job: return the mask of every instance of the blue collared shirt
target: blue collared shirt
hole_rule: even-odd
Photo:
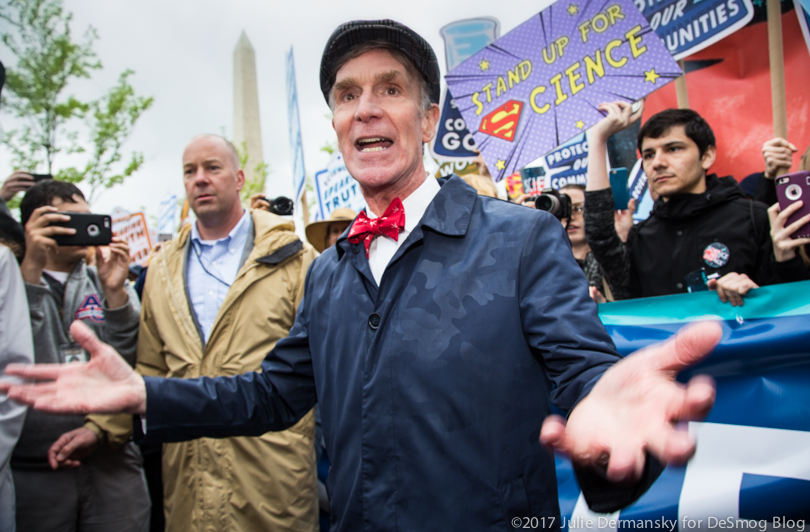
[[[246,210],[239,222],[225,238],[213,241],[202,240],[198,231],[196,223],[191,226],[191,248],[188,260],[188,288],[192,306],[206,342],[218,312],[238,272],[242,256],[249,235],[250,221],[250,213]]]

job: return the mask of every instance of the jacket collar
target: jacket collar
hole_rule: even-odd
[[[715,174],[706,175],[706,191],[699,194],[675,194],[669,197],[668,201],[664,202],[662,197],[655,201],[652,213],[657,218],[675,220],[686,219],[698,215],[719,205],[736,199],[744,197],[744,193],[733,177],[729,176],[720,178]]]
[[[428,228],[437,233],[449,236],[464,236],[468,230],[473,209],[477,196],[477,192],[459,177],[454,174],[447,178],[438,179],[441,188],[428,207],[419,223],[415,228],[415,232],[420,228]],[[346,240],[351,229],[351,224],[339,238],[336,244],[337,257],[339,261],[345,253],[351,249],[352,245]]]
[[[290,221],[275,215],[257,209],[250,211],[250,228],[242,259],[242,265],[255,248],[258,255],[256,259],[273,256],[276,252],[292,243],[300,241],[295,233],[294,224]],[[180,232],[177,238],[171,242],[171,249],[186,252],[191,236],[191,226],[186,226]],[[278,263],[271,260],[263,262]]]
[[[239,271],[233,284],[247,271],[245,264],[249,258],[257,263],[276,265],[295,255],[302,249],[303,245],[294,232],[294,223],[277,216],[258,209],[250,212],[248,220],[248,236],[241,259]],[[205,348],[206,342],[193,307],[188,287],[188,262],[191,250],[191,228],[186,226],[180,233],[176,242],[172,241],[171,251],[167,249],[161,260],[181,260],[182,289],[190,318],[198,335],[202,348]],[[226,306],[234,297],[229,293],[220,310]],[[212,327],[212,334],[216,327],[221,312],[218,312],[218,316]]]

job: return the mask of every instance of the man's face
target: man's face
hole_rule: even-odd
[[[52,259],[58,262],[67,263],[73,263],[85,257],[88,250],[88,246],[57,246],[55,250],[49,251],[53,253]],[[73,195],[74,202],[65,201],[58,197],[53,199],[51,205],[59,210],[59,212],[74,213],[90,213],[91,211],[86,201],[77,195]]]
[[[575,188],[570,188],[559,191],[569,196],[572,202],[572,214],[570,220],[566,219],[560,220],[564,226],[568,220],[567,234],[572,245],[576,245],[585,243],[584,220],[583,212],[581,210],[584,205],[584,192]]]
[[[338,137],[339,146],[349,173],[367,190],[378,190],[397,185],[402,180],[423,172],[423,143],[430,141],[434,135],[439,106],[434,105],[425,113],[421,112],[419,81],[407,71],[405,67],[386,50],[376,49],[363,54],[347,62],[337,73],[333,92],[335,104],[332,123]]]
[[[329,248],[335,244],[340,236],[351,223],[351,221],[339,221],[330,223],[327,230],[325,241],[325,249]]]
[[[686,135],[684,126],[680,125],[673,127],[659,138],[651,138],[645,137],[642,142],[642,162],[644,171],[648,178],[651,191],[665,198],[675,193],[690,193],[697,194],[706,191],[705,178],[706,170],[713,164],[716,153],[715,147],[709,146],[701,158],[697,144]]]
[[[200,137],[190,141],[183,154],[184,183],[190,207],[199,218],[215,218],[229,213],[240,203],[239,192],[244,184],[244,173],[237,167],[231,152],[221,139],[214,137]]]

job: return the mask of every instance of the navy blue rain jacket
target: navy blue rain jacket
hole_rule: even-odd
[[[538,443],[540,426],[550,411],[550,401],[565,411],[571,409],[619,357],[602,324],[559,221],[547,213],[479,195],[458,177],[447,179],[420,222],[390,261],[378,288],[373,278],[362,244],[349,244],[345,235],[313,263],[307,277],[305,295],[289,337],[280,341],[262,364],[262,372],[235,377],[183,380],[146,378],[148,438],[166,441],[258,434],[288,428],[319,401],[327,450],[333,465],[329,478],[333,531],[509,531],[514,517],[547,517],[546,527],[559,528],[559,513],[553,455]],[[591,504],[605,511],[630,503],[650,482],[649,466],[646,480],[633,488],[618,489],[588,474],[579,476]]]

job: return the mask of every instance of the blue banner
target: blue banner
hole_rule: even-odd
[[[303,194],[306,177],[302,142],[298,101],[293,52],[292,46],[288,53],[286,63],[287,105],[288,113],[288,129],[290,146],[293,165],[293,201],[298,202]]]
[[[626,528],[653,528],[686,531],[731,529],[801,531],[810,517],[810,347],[810,281],[759,288],[750,292],[741,308],[721,303],[714,291],[635,300],[600,305],[600,316],[621,354],[625,356],[652,343],[664,340],[688,322],[711,319],[722,321],[724,333],[720,344],[706,360],[678,377],[683,381],[697,374],[710,374],[717,382],[717,398],[715,406],[705,421],[689,423],[689,430],[697,436],[697,453],[685,467],[668,467],[651,489],[635,504],[615,514],[593,514],[583,501],[569,461],[558,457],[557,468],[559,495],[564,527],[610,532]]]
[[[795,10],[803,36],[809,52],[810,50],[810,0],[794,0]]]
[[[177,195],[170,195],[159,204],[158,226],[157,230],[158,234],[173,235],[177,224]]]
[[[680,59],[705,48],[745,26],[754,17],[754,8],[751,0],[634,0],[636,5],[649,22],[651,27],[664,42],[675,59]]]
[[[547,183],[551,188],[559,189],[569,185],[586,185],[587,179],[588,141],[584,133],[583,133],[551,151],[542,158],[547,169]]]

